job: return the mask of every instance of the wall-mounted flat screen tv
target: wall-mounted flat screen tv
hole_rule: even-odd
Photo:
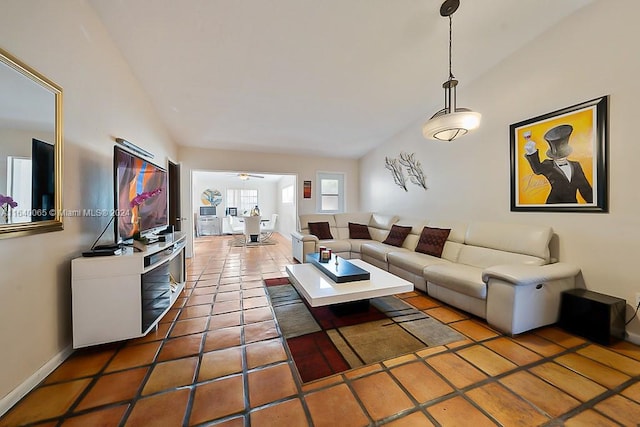
[[[168,206],[167,175],[166,170],[115,145],[114,150],[114,179],[116,219],[115,223],[116,243],[131,239],[137,232],[144,236],[160,230],[168,225]]]

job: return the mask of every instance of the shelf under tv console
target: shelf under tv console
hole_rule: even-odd
[[[134,252],[132,247],[124,248],[122,255],[77,258],[72,260],[72,306],[73,348],[79,348],[144,336],[155,327],[164,314],[171,308],[184,288],[185,282],[185,252],[186,234],[176,233],[172,242],[159,242],[148,245],[145,252]]]

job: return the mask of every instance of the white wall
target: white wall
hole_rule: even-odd
[[[316,187],[316,171],[345,172],[346,211],[360,211],[359,193],[358,160],[322,157],[267,153],[204,149],[180,146],[179,151],[179,156],[181,163],[181,178],[182,194],[191,194],[192,171],[202,170],[231,171],[248,170],[258,173],[291,174],[297,175],[296,194],[298,213],[310,213],[315,212],[315,198],[309,199],[303,199],[302,190],[304,180],[311,180]],[[183,199],[182,212],[194,212],[189,200]],[[188,223],[184,225],[184,230],[193,229],[192,218],[187,218]],[[190,234],[187,249],[187,256],[191,256],[192,238]]]
[[[611,8],[611,2],[598,1],[572,16],[519,51],[478,80],[459,89],[458,105],[471,108],[484,114],[481,129],[451,144],[422,140],[420,122],[361,159],[362,210],[397,212],[428,218],[453,218],[467,220],[488,220],[551,225],[559,237],[559,259],[582,267],[584,283],[588,289],[623,298],[633,305],[640,285],[636,268],[640,245],[640,201],[636,176],[636,159],[640,158],[640,144],[636,143],[637,118],[635,113],[640,92],[640,80],[633,78],[640,70],[640,57],[637,53],[639,2],[632,0],[620,0]],[[510,191],[509,124],[530,118],[610,93],[610,121],[609,178],[610,214],[569,213],[510,213]],[[427,176],[427,192],[411,184],[407,193],[393,184],[390,172],[384,168],[384,156],[397,156],[400,151],[415,152]],[[640,321],[636,319],[627,327],[635,341],[640,335]],[[627,318],[633,314],[628,306]],[[457,70],[462,78],[465,70]]]
[[[113,137],[123,137],[156,154],[155,162],[165,164],[168,156],[177,160],[176,148],[120,54],[110,40],[94,11],[83,0],[3,0],[0,15],[0,46],[62,87],[64,101],[63,207],[69,209],[109,209],[113,207],[112,163]],[[88,248],[106,223],[106,218],[69,218],[64,218],[64,231],[0,240],[0,293],[0,340],[3,344],[0,353],[0,414],[26,383],[36,379],[36,372],[48,362],[64,354],[71,344],[70,260]]]

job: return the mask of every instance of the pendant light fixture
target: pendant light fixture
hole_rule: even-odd
[[[425,138],[451,142],[458,137],[462,136],[479,127],[481,119],[481,114],[470,110],[466,108],[458,108],[456,105],[456,87],[458,82],[453,75],[452,70],[452,15],[459,8],[460,0],[445,0],[440,9],[440,15],[449,18],[449,79],[442,85],[445,91],[445,107],[433,115],[423,126],[423,134]]]

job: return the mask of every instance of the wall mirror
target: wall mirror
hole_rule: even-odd
[[[62,203],[62,88],[0,48],[0,238],[5,238],[59,230],[63,229]]]

